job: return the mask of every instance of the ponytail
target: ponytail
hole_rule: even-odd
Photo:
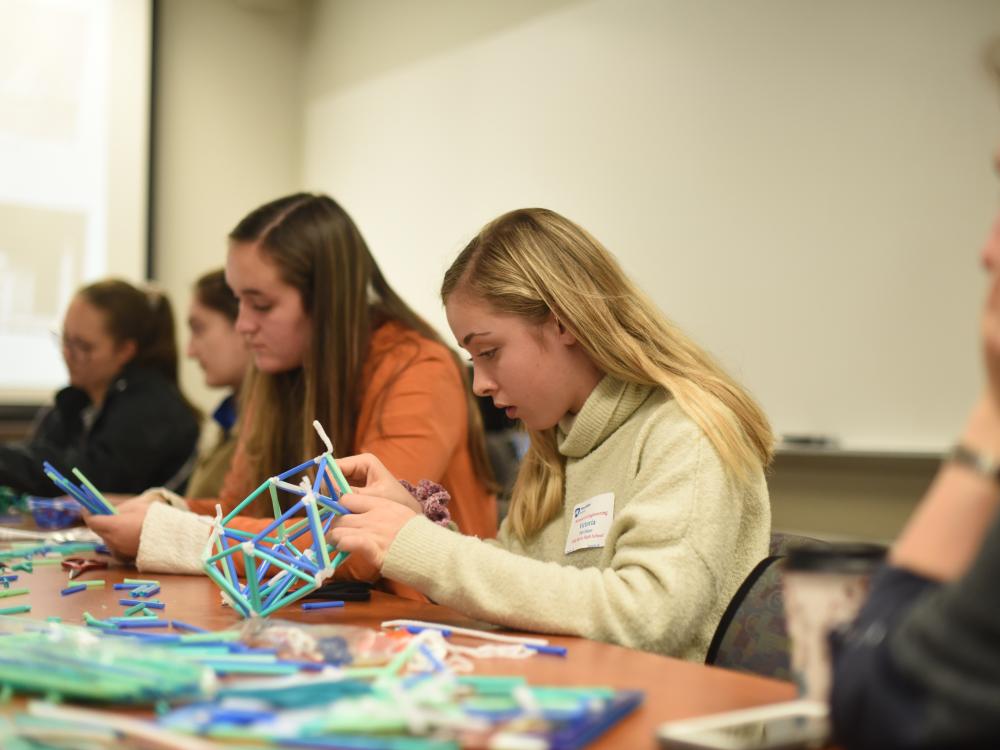
[[[107,279],[84,286],[77,294],[104,314],[106,329],[118,345],[130,340],[135,342],[136,352],[130,362],[157,371],[171,383],[179,387],[178,371],[179,367],[174,318],[171,304],[167,295],[152,284],[139,288],[121,279]],[[188,406],[197,414],[197,410],[188,402]]]
[[[144,328],[137,340],[137,351],[133,361],[137,364],[157,371],[174,384],[178,385],[179,360],[176,339],[174,316],[169,298],[158,288],[151,284],[146,284],[141,290],[145,295],[149,311]]]

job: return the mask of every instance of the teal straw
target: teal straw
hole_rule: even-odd
[[[275,557],[265,550],[257,549],[256,554],[276,566],[296,576],[308,584],[315,583],[315,579],[304,572],[294,567]]]
[[[253,554],[247,552],[246,549],[241,547],[241,552],[243,557],[244,563],[245,574],[251,607],[254,612],[259,612],[261,607],[259,584],[256,574],[256,567],[255,558]]]
[[[268,480],[268,485],[274,516],[276,518],[280,517],[282,514],[276,488],[274,483]],[[279,528],[279,534],[284,525],[283,523]]]
[[[87,478],[78,468],[74,467],[72,470],[73,474],[88,488],[109,513],[113,515],[119,512]]]
[[[242,615],[244,615],[243,609],[249,609],[245,597],[236,589],[230,584],[228,580],[224,577],[212,566],[206,566],[205,571],[231,598],[235,609]]]
[[[343,474],[336,463],[331,453],[324,453],[324,459],[328,466],[330,466],[335,478],[335,480],[342,494],[349,494],[350,488]]]
[[[315,546],[319,548],[322,556],[323,568],[328,568],[330,565],[330,559],[326,544],[325,539],[322,535],[322,522],[316,507],[315,501],[306,504],[307,513],[311,520],[314,527],[313,531],[319,533],[320,537],[314,540]]]
[[[259,496],[270,484],[270,479],[267,479],[240,503],[228,514],[222,520],[223,525],[227,524]]]

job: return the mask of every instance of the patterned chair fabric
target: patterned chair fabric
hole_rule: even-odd
[[[792,534],[774,533],[771,539],[769,555],[757,564],[737,591],[720,620],[707,654],[706,663],[727,668],[785,680],[790,679],[790,661],[789,642],[785,624],[780,561],[791,548],[800,546],[823,545],[822,541]]]

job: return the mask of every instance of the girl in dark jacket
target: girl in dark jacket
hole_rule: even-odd
[[[157,291],[139,289],[124,281],[113,279],[92,283],[78,291],[67,309],[60,341],[71,383],[56,394],[54,405],[44,414],[29,440],[0,446],[0,483],[20,492],[46,496],[62,495],[43,473],[42,465],[46,460],[67,476],[75,466],[104,492],[133,494],[154,485],[181,488],[190,472],[198,431],[197,413],[177,388],[178,361],[172,309],[167,297]]]

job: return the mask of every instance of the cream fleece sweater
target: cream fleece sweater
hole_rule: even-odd
[[[478,618],[513,628],[581,636],[701,662],[723,611],[750,569],[767,554],[771,516],[763,470],[749,489],[739,489],[728,477],[710,441],[666,392],[604,377],[573,421],[559,426],[559,451],[567,458],[564,510],[524,545],[511,534],[505,521],[496,540],[485,541],[451,532],[418,516],[406,523],[388,550],[381,574],[417,588],[437,602]],[[603,547],[564,552],[575,505],[604,493],[614,493],[613,518]]]

